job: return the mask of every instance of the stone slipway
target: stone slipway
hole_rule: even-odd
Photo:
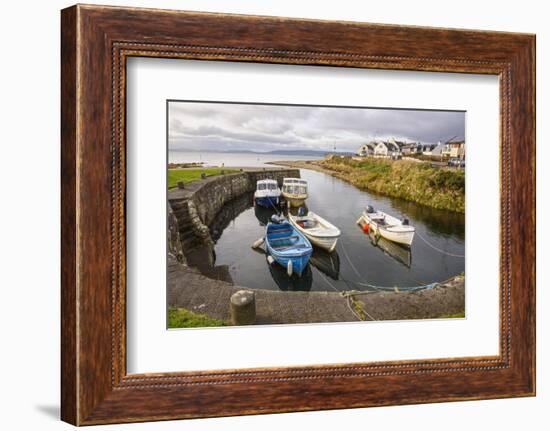
[[[365,320],[396,320],[433,318],[464,312],[464,278],[459,276],[435,288],[412,292],[347,293],[325,292],[287,292],[253,289],[256,296],[257,324],[276,324],[342,322]],[[202,275],[199,271],[182,264],[169,256],[168,271],[168,306],[183,308],[218,319],[229,321],[229,303],[231,295],[241,289],[247,289],[222,281],[212,279]]]

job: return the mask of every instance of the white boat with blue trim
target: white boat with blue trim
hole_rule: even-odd
[[[276,208],[279,206],[281,198],[281,191],[278,186],[277,181],[273,179],[266,179],[257,181],[256,186],[256,190],[254,194],[254,200],[256,204],[268,208]]]

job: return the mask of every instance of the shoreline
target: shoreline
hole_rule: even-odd
[[[322,160],[311,160],[279,161],[267,162],[266,164],[277,166],[281,166],[289,168],[303,169],[307,169],[323,173],[342,180],[355,187],[360,190],[391,198],[398,199],[414,203],[421,206],[463,214],[465,214],[464,208],[464,204],[450,207],[455,200],[449,198],[449,202],[444,204],[434,205],[427,202],[421,202],[417,199],[412,199],[396,194],[386,193],[380,190],[375,190],[366,186],[357,183],[364,182],[362,176],[366,173],[359,168],[350,165],[345,172],[331,169],[321,165],[331,159],[324,159]]]

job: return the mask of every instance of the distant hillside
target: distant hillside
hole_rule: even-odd
[[[307,150],[275,150],[267,153],[267,154],[280,155],[290,155],[313,156],[318,156],[322,157],[328,154],[347,155],[351,155],[354,153],[342,152],[337,152],[335,153],[331,151]]]
[[[194,150],[178,149],[170,150],[170,151],[183,152],[196,152],[207,153],[211,152],[216,153],[227,153],[268,155],[287,155],[321,157],[323,157],[328,154],[335,154],[344,156],[349,155],[355,155],[351,152],[338,152],[319,150],[276,150],[265,152],[247,150],[231,151],[206,151]]]

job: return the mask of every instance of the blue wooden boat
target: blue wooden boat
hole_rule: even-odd
[[[303,235],[291,224],[285,219],[274,215],[271,222],[266,226],[266,235],[265,239],[267,252],[278,264],[287,269],[287,273],[290,277],[295,272],[299,277],[307,266],[313,250],[311,244],[307,238]]]

